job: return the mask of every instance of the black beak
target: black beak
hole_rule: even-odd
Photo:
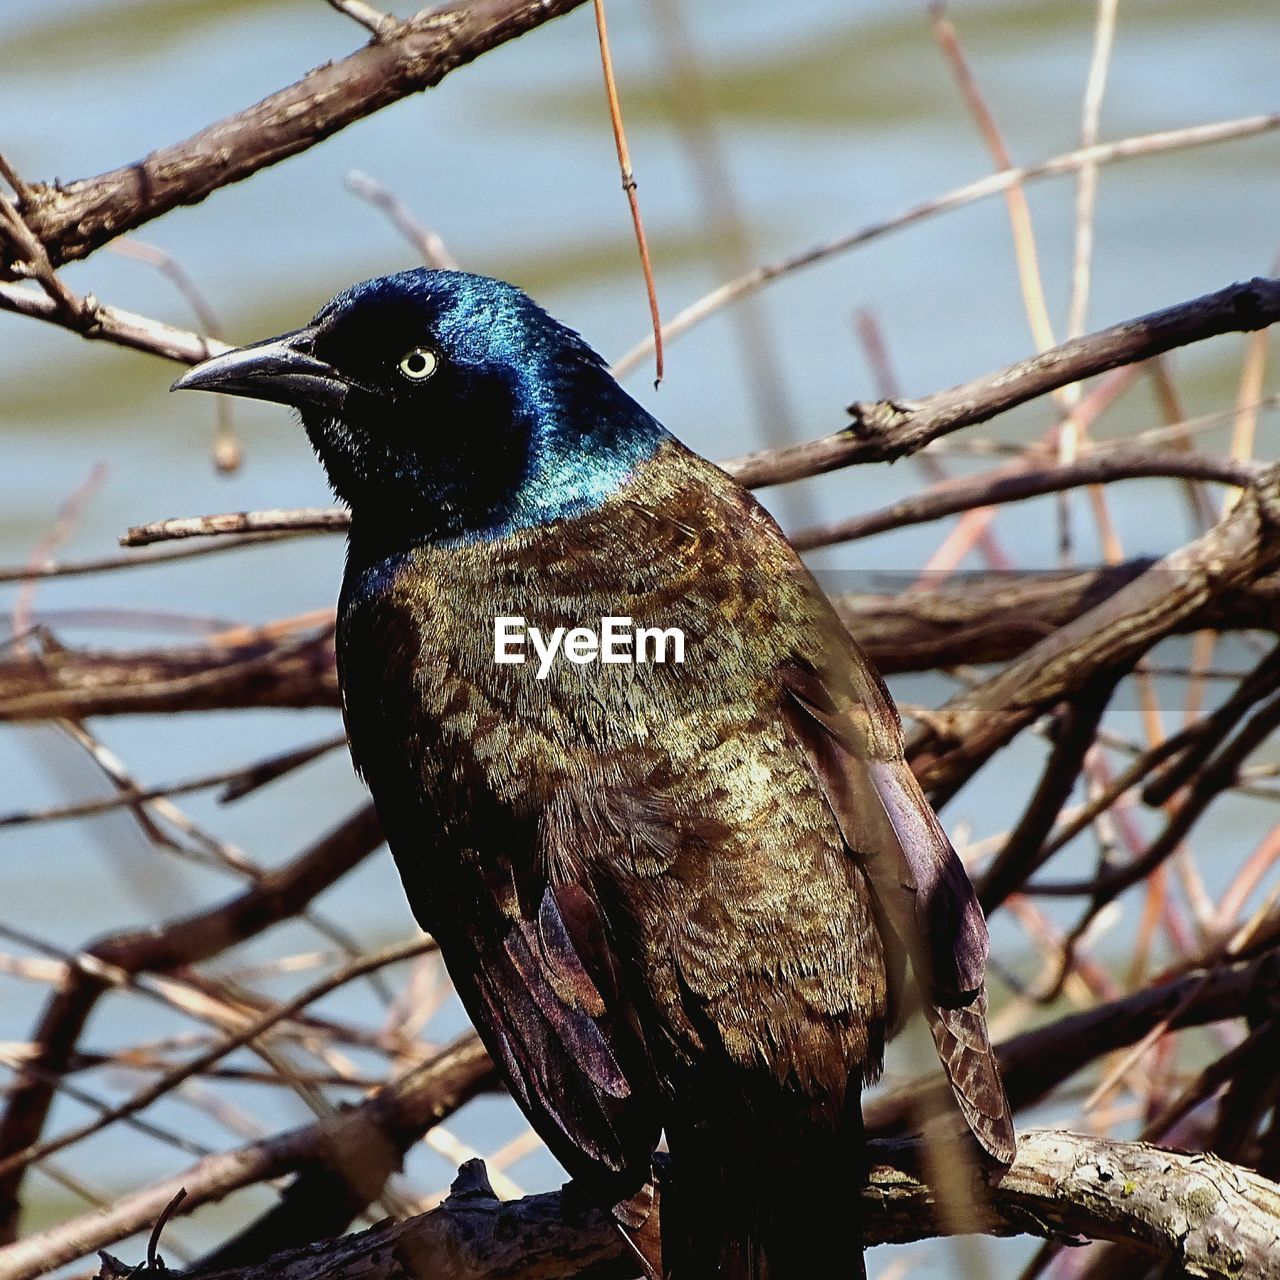
[[[276,402],[298,407],[313,406],[335,411],[341,409],[350,386],[337,371],[311,354],[316,330],[305,328],[295,332],[227,352],[195,366],[172,383],[171,390],[204,390]]]

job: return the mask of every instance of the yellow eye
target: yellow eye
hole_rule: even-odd
[[[402,357],[398,365],[399,371],[407,378],[413,381],[424,381],[436,371],[438,361],[434,352],[425,347],[414,347]]]

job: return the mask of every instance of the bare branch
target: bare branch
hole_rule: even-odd
[[[177,539],[218,535],[255,533],[266,534],[343,531],[350,525],[350,513],[345,507],[303,509],[229,513],[196,517],[174,518],[132,528],[119,540],[123,546],[139,547]]]
[[[1017,465],[992,473],[948,481],[887,507],[828,525],[801,529],[788,536],[793,546],[801,551],[854,540],[914,524],[930,521],[978,507],[1012,502],[1071,488],[1126,479],[1170,476],[1214,480],[1230,485],[1249,484],[1259,473],[1261,465],[1182,452],[1154,453],[1145,449],[1115,449],[1095,451],[1069,464],[1044,467]]]
[[[983,421],[1068,384],[1125,365],[1141,362],[1180,346],[1229,332],[1250,332],[1280,321],[1280,280],[1256,278],[1069,341],[1038,355],[916,402],[860,402],[850,406],[852,425],[833,435],[794,446],[756,452],[722,463],[723,468],[742,484],[752,487],[784,483],[856,463],[892,460],[914,452],[940,436]]]
[[[144,568],[150,565],[188,559],[281,541],[292,534],[288,532],[263,532],[236,537],[228,537],[206,543],[186,546],[167,547],[148,554],[122,554],[76,561],[61,561],[44,558],[25,566],[0,567],[0,584],[38,579],[87,575],[124,569]]]
[[[114,935],[95,944],[87,954],[99,968],[133,975],[148,970],[165,970],[209,958],[305,909],[313,899],[375,849],[383,837],[371,804],[358,811],[288,865],[267,874],[245,892],[212,909],[171,922],[168,926]],[[52,998],[33,1037],[41,1048],[11,1089],[0,1124],[0,1156],[12,1155],[39,1140],[52,1099],[51,1081],[61,1076],[82,1030],[109,981],[81,967]],[[18,1211],[21,1169],[0,1179],[0,1237],[12,1240]]]
[[[1280,320],[1280,280],[1259,278],[1107,328],[917,402],[882,401],[852,405],[854,425],[828,437],[781,449],[760,451],[722,462],[723,469],[749,488],[784,483],[856,463],[891,460],[918,450],[940,436],[983,421],[1072,382],[1222,333],[1261,329]],[[179,538],[231,533],[341,530],[349,525],[349,515],[342,507],[224,514],[159,521],[130,529],[120,541],[129,547]],[[1045,474],[1041,482],[1025,475],[1006,482],[1016,498],[1127,475],[1153,474],[1209,477],[1233,484],[1243,483],[1233,468],[1250,465],[1171,455],[1150,465],[1166,469],[1143,472],[1141,456],[1128,457],[1118,450],[1111,453],[1111,463],[1096,457]],[[923,495],[903,515],[898,508],[853,520],[832,529],[807,530],[797,535],[801,549],[896,527],[887,521],[898,511],[902,523],[931,519],[976,504],[956,496],[957,506]],[[991,502],[1012,500],[993,495]]]
[[[300,651],[260,637],[243,643],[113,652],[86,651],[63,647],[53,654],[0,656],[0,721],[37,720],[73,714],[100,715],[262,707],[338,707],[339,701],[332,643],[327,640]],[[1154,560],[1137,560],[1109,568],[1045,573],[1001,573],[909,592],[836,594],[832,599],[843,621],[876,664],[885,674],[1009,660],[1105,601],[1154,565]],[[1183,634],[1205,626],[1225,630],[1274,629],[1280,616],[1280,581],[1268,575],[1228,585],[1193,612],[1166,618],[1167,634]]]
[[[64,1131],[54,1138],[20,1149],[0,1159],[0,1178],[8,1178],[36,1161],[65,1149],[99,1132],[115,1121],[136,1115],[177,1086],[238,1048],[251,1043],[271,1028],[338,987],[392,964],[420,955],[437,947],[433,939],[420,935],[410,941],[365,954],[309,986],[288,1001],[278,1004],[190,1060],[166,1072],[138,1093],[119,1105],[108,1109],[90,1123]]]
[[[72,330],[87,339],[106,341],[192,365],[231,349],[227,344],[130,312],[103,304],[90,297],[79,299],[75,309],[61,308],[47,295],[20,286],[0,284],[0,309],[53,323]]]
[[[604,0],[593,0],[594,10],[606,96],[623,189],[628,202],[651,316],[655,365],[655,388],[664,378],[664,356],[661,317],[649,251],[639,205],[636,181],[631,163],[613,67],[612,57],[607,31],[607,24]]]
[[[196,204],[214,191],[310,147],[343,128],[408,95],[436,85],[449,73],[493,48],[581,5],[582,0],[464,0],[438,8],[425,9],[398,26],[388,37],[369,44],[348,57],[314,69],[295,84],[181,142],[165,147],[134,163],[91,178],[55,185],[31,184],[22,212],[28,227],[42,243],[53,266],[85,257],[107,242],[182,204]],[[14,255],[0,255],[0,278],[14,278],[19,264]]]
[[[1045,710],[1107,672],[1122,674],[1146,649],[1232,586],[1259,579],[1280,563],[1280,468],[1264,472],[1231,514],[1201,538],[1169,554],[1110,599],[1035,645],[1022,658],[971,692],[960,696],[931,716],[928,728],[912,736],[909,754],[918,776],[939,801],[950,795],[997,750]]]
[[[346,1212],[354,1214],[371,1201],[386,1178],[395,1170],[404,1151],[432,1125],[493,1082],[493,1068],[477,1037],[469,1033],[365,1102],[334,1117],[281,1133],[238,1149],[209,1156],[173,1178],[116,1201],[109,1214],[69,1220],[50,1230],[0,1249],[0,1280],[33,1277],[58,1264],[53,1258],[69,1261],[149,1227],[180,1186],[188,1189],[183,1214],[241,1188],[317,1166],[348,1183]],[[317,1221],[313,1213],[309,1225],[314,1233]],[[340,1229],[343,1224],[339,1217],[332,1225]]]
[[[402,201],[387,186],[371,176],[358,170],[351,170],[345,175],[344,182],[348,189],[380,210],[400,233],[417,251],[426,265],[441,269],[457,269],[459,264],[448,249],[441,236],[416,220]]]
[[[1001,1178],[982,1170],[968,1143],[915,1140],[871,1144],[869,1177],[859,1207],[869,1243],[904,1242],[954,1231],[939,1194],[922,1179],[921,1169],[944,1163],[963,1187],[971,1212],[962,1226],[996,1235],[1030,1234],[1051,1238],[1117,1240],[1134,1246],[1151,1259],[1167,1259],[1183,1273],[1213,1280],[1273,1276],[1280,1188],[1261,1176],[1215,1158],[1051,1130],[1030,1130],[1020,1136],[1018,1159]],[[449,1280],[525,1280],[628,1274],[615,1268],[627,1258],[621,1238],[601,1212],[585,1209],[572,1188],[506,1203],[495,1198],[482,1164],[464,1165],[448,1200],[433,1212],[234,1271],[195,1272],[191,1280],[314,1280],[357,1272],[368,1280],[389,1280],[409,1274]],[[104,1233],[88,1229],[105,1219],[101,1213],[86,1221],[79,1242],[59,1242],[45,1262],[71,1261],[73,1246],[86,1253]],[[37,1270],[12,1264],[0,1253],[0,1280],[31,1280]],[[146,1194],[158,1213],[173,1185],[168,1181]]]

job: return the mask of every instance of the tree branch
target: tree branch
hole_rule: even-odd
[[[1156,1259],[1169,1259],[1186,1274],[1216,1280],[1276,1276],[1275,1250],[1280,1243],[1280,1187],[1253,1173],[1215,1158],[1051,1130],[1032,1130],[1020,1135],[1018,1159],[1002,1177],[979,1166],[969,1141],[916,1139],[871,1144],[871,1170],[860,1204],[868,1243],[907,1242],[957,1229],[920,1171],[931,1163],[944,1164],[967,1197],[966,1229],[997,1235],[1030,1234],[1050,1238],[1124,1241]],[[446,1203],[428,1214],[288,1254],[240,1270],[192,1273],[188,1280],[323,1280],[358,1274],[364,1280],[402,1280],[406,1276],[448,1280],[537,1280],[630,1275],[635,1269],[618,1235],[600,1212],[584,1208],[573,1188],[505,1203],[495,1198],[479,1161],[464,1166]],[[3,1272],[5,1280],[22,1280],[31,1273]]]
[[[450,72],[495,47],[579,6],[585,0],[473,0],[421,11],[346,58],[315,68],[298,82],[176,144],[159,149],[140,161],[97,176],[63,185],[28,184],[20,212],[54,266],[85,257],[110,240],[182,204],[198,203],[212,192],[312,146],[341,129],[406,96],[438,84]],[[0,254],[0,279],[23,275],[15,254]]]
[[[914,770],[939,804],[951,795],[995,752],[1046,709],[1108,672],[1120,676],[1155,642],[1189,620],[1224,591],[1261,578],[1280,562],[1280,466],[1262,473],[1231,514],[1201,538],[1163,557],[1142,575],[1100,605],[1038,642],[1017,661],[977,688],[958,697],[930,716],[929,724],[910,738],[909,756]]]
[[[295,708],[339,705],[332,627],[299,639],[294,635],[283,641],[266,635],[238,644],[144,651],[130,655],[62,650],[36,655],[17,653],[0,663],[0,721],[37,720],[61,717],[81,718],[89,715],[226,709],[236,707],[263,706]]]
[[[850,406],[856,424],[832,436],[782,449],[760,451],[721,463],[723,469],[748,488],[787,482],[855,463],[891,460],[924,447],[933,438],[985,420],[1061,387],[1116,367],[1142,361],[1173,348],[1227,332],[1256,330],[1280,320],[1280,281],[1260,278],[1095,332],[913,404],[887,400]],[[1074,467],[1006,477],[986,477],[993,494],[983,494],[981,480],[959,482],[940,493],[921,495],[903,509],[891,508],[829,528],[800,531],[796,545],[802,549],[947,514],[990,500],[1007,501],[1074,485],[1143,474],[1210,477],[1237,485],[1246,482],[1247,464],[1182,455],[1155,455],[1134,450],[1117,450],[1082,460]],[[307,531],[344,529],[350,519],[341,507],[312,510],[237,513],[159,521],[128,530],[122,544],[137,547],[175,538],[255,531]]]
[[[849,408],[854,423],[840,432],[814,441],[745,455],[721,464],[730,475],[749,488],[778,484],[822,473],[850,464],[893,460],[916,451],[940,436],[987,420],[1022,403],[1119,366],[1136,363],[1190,343],[1229,332],[1246,332],[1264,328],[1280,320],[1280,280],[1256,278],[1067,342],[1031,358],[915,402],[857,402]]]
[[[80,299],[77,308],[62,308],[47,294],[22,286],[0,284],[0,311],[6,310],[59,325],[91,340],[102,340],[189,364],[195,364],[231,349],[226,343],[175,327],[142,315],[102,304],[91,297]]]
[[[224,709],[338,707],[339,699],[331,634],[302,649],[264,637],[241,644],[106,652],[63,647],[39,656],[15,653],[0,659],[0,722],[44,720],[61,716],[160,713]],[[1079,571],[1024,572],[971,577],[914,592],[833,594],[832,599],[843,621],[880,670],[888,675],[962,665],[1008,661],[1115,595],[1156,562],[1137,560],[1120,565]],[[1182,634],[1204,628],[1232,631],[1277,628],[1280,581],[1266,574],[1256,579],[1227,585],[1193,612],[1166,617],[1164,634]]]
[[[211,909],[144,930],[111,935],[88,948],[87,954],[99,965],[95,971],[83,966],[73,971],[49,1001],[32,1038],[38,1051],[23,1067],[9,1093],[0,1123],[0,1158],[23,1151],[39,1139],[52,1102],[55,1082],[67,1067],[83,1029],[108,984],[101,971],[110,970],[132,975],[196,964],[303,911],[313,899],[361,861],[382,842],[381,829],[372,806],[367,804],[287,865],[266,874],[244,892]],[[0,1240],[12,1240],[16,1228],[22,1167],[0,1177]]]
[[[1154,1028],[1163,1024],[1171,1031],[1244,1017],[1254,1008],[1274,1009],[1280,996],[1280,955],[1272,936],[1269,948],[1253,958],[1224,963],[1220,960],[1164,980],[1155,979],[1138,990],[1010,1038],[995,1047],[1002,1077],[1014,1113],[1040,1102],[1058,1086],[1101,1057],[1138,1043]],[[935,1071],[871,1099],[865,1105],[867,1133],[877,1138],[900,1137],[933,1116],[953,1114],[955,1104],[949,1083]]]
[[[1116,448],[1095,451],[1065,465],[1030,466],[1022,463],[983,474],[949,480],[883,508],[830,524],[799,529],[788,536],[798,552],[855,540],[915,524],[936,520],[978,507],[1009,503],[1068,489],[1126,479],[1166,477],[1212,480],[1241,488],[1257,476],[1261,465],[1243,460],[1216,458],[1189,452],[1156,452],[1144,449]]]

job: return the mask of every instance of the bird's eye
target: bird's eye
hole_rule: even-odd
[[[399,370],[404,376],[412,381],[424,381],[435,372],[438,361],[434,352],[425,347],[414,347],[402,357],[398,365]]]

